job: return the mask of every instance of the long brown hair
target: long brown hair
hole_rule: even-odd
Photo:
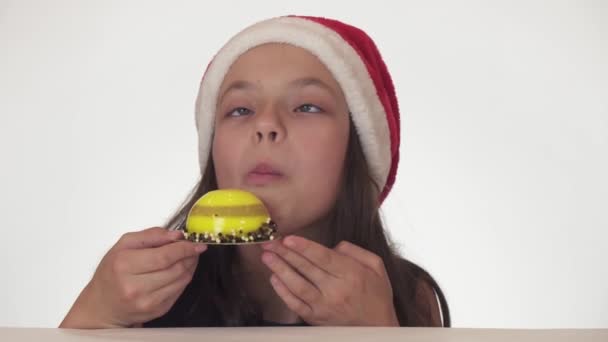
[[[434,300],[436,295],[440,305],[443,327],[451,326],[449,310],[444,294],[434,279],[425,270],[397,254],[386,233],[379,215],[378,188],[372,181],[356,130],[351,121],[350,133],[341,189],[333,209],[329,215],[328,222],[332,228],[326,238],[329,247],[333,247],[341,241],[348,241],[364,248],[380,256],[383,260],[392,285],[394,306],[401,326],[431,326],[435,324],[429,310],[429,300]],[[201,255],[193,278],[173,307],[164,315],[143,325],[147,327],[226,326],[250,326],[263,324],[260,311],[238,286],[239,280],[235,246],[209,246],[207,251]],[[209,191],[217,189],[217,183],[213,163],[210,157],[204,174],[181,208],[170,218],[166,225],[170,229],[184,229],[188,212],[196,200]],[[420,290],[421,285],[433,289],[434,293],[421,301]]]

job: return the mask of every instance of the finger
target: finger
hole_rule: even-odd
[[[281,281],[289,290],[293,294],[305,302],[311,304],[316,302],[321,295],[320,290],[310,282],[299,274],[281,258],[277,255],[271,252],[264,252],[262,255],[262,260],[269,268]]]
[[[382,259],[377,255],[367,250],[349,242],[345,241],[341,241],[336,247],[335,250],[340,253],[344,255],[352,258],[370,269],[380,277],[387,278],[386,268]]]
[[[142,302],[139,309],[142,311],[155,312],[159,315],[166,313],[180,296],[185,288],[192,281],[192,274],[185,274],[175,281],[164,286],[155,291],[148,296]]]
[[[138,249],[159,247],[183,238],[183,233],[180,231],[170,231],[161,227],[153,227],[137,232],[132,232],[124,234],[117,243],[117,247],[125,249]]]
[[[304,319],[307,320],[312,316],[313,311],[311,307],[307,304],[294,295],[276,275],[272,275],[270,279],[271,284],[273,288],[277,294],[290,309]]]
[[[167,269],[151,273],[137,275],[134,281],[141,282],[142,293],[152,293],[178,280],[185,275],[193,274],[198,263],[198,256],[184,259],[176,263]]]
[[[131,250],[123,251],[126,266],[121,270],[131,274],[143,274],[163,270],[168,268],[180,260],[200,255],[208,247],[204,244],[193,243],[188,241],[179,241],[170,244],[155,248],[151,248],[140,250]]]
[[[283,239],[283,244],[287,247],[293,250],[303,256],[316,266],[335,276],[339,276],[343,275],[345,268],[345,264],[351,261],[343,255],[316,242],[297,236],[289,236]]]
[[[319,288],[333,276],[315,265],[303,256],[293,250],[286,247],[279,241],[268,243],[263,245],[263,249],[276,253],[299,273],[314,284]]]

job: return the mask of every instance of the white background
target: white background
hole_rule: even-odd
[[[258,20],[291,13],[333,17],[362,27],[376,40],[394,78],[402,111],[402,158],[395,188],[383,208],[386,220],[404,255],[426,267],[443,287],[450,303],[455,327],[544,328],[608,327],[608,77],[608,5],[603,1],[403,1],[332,2],[328,1],[204,1],[139,2],[127,1],[1,1],[0,6],[0,210],[2,242],[0,249],[0,326],[56,327],[108,248],[125,232],[162,224],[195,184],[198,168],[193,108],[200,77],[211,57],[234,33]]]

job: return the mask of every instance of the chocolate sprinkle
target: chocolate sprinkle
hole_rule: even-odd
[[[190,233],[184,230],[184,236],[188,241],[212,244],[226,244],[232,243],[239,244],[261,242],[274,240],[277,232],[276,225],[272,220],[268,223],[264,223],[257,231],[244,234],[240,228],[237,234],[234,233],[225,235],[219,232],[217,235],[205,233]]]

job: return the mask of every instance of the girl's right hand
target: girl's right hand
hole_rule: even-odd
[[[206,245],[185,241],[181,232],[155,227],[138,232],[128,233],[122,236],[103,258],[89,284],[85,287],[61,324],[59,328],[107,328],[132,327],[161,316],[169,311],[191,280],[198,263],[198,256],[207,249]]]

